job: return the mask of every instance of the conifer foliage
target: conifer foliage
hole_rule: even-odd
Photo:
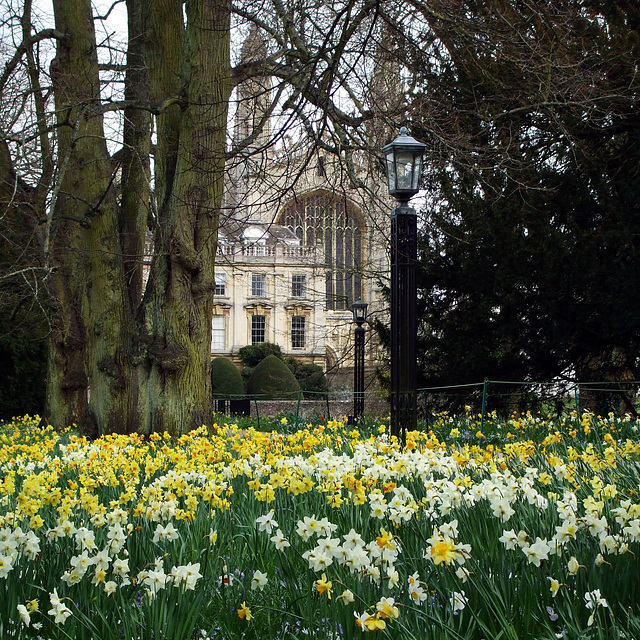
[[[412,134],[429,143],[424,220],[421,237],[420,281],[422,316],[421,385],[460,384],[484,379],[548,380],[558,375],[584,381],[638,379],[640,301],[636,293],[640,282],[640,137],[639,104],[640,10],[637,3],[563,0],[558,2],[440,1],[427,5],[412,2],[412,35],[397,24],[402,54],[412,72]]]

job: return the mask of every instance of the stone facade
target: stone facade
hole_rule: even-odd
[[[239,147],[228,162],[225,204],[218,239],[215,306],[212,322],[212,356],[225,355],[233,358],[241,347],[263,341],[278,343],[285,355],[320,365],[343,382],[353,363],[353,325],[351,304],[360,298],[369,304],[369,315],[385,314],[380,285],[389,275],[388,247],[389,213],[392,208],[382,176],[369,165],[368,155],[327,154],[318,142],[312,143],[299,131],[283,129],[282,135],[276,133],[270,110],[272,90],[268,76],[243,82],[237,89],[233,140]],[[247,38],[242,54],[244,60],[255,60],[264,55],[264,45],[253,31]],[[373,372],[379,354],[369,330],[367,334],[367,369]]]
[[[214,317],[212,323],[212,355],[234,356],[242,346],[266,341],[278,344],[286,355],[317,364],[330,371],[352,366],[353,337],[352,304],[360,298],[369,304],[369,314],[376,315],[384,312],[380,285],[388,271],[387,243],[383,232],[388,224],[388,216],[363,202],[358,203],[359,193],[336,192],[326,176],[315,176],[313,180],[304,175],[290,199],[271,198],[264,188],[252,190],[233,209],[237,216],[229,216],[219,233]],[[368,348],[370,364],[374,363],[378,351]],[[259,205],[260,200],[278,203],[273,209]],[[257,202],[247,204],[254,197]]]

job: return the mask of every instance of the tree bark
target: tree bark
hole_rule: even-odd
[[[143,110],[126,110],[122,169],[123,198],[118,210],[99,106],[99,76],[91,8],[89,0],[54,0],[56,27],[63,34],[52,68],[59,125],[59,154],[61,170],[50,229],[48,257],[56,269],[52,303],[55,331],[49,366],[49,418],[57,425],[80,423],[87,434],[152,430],[179,433],[211,421],[209,365],[217,225],[222,198],[228,101],[231,92],[229,3],[212,0],[188,1],[185,33],[180,0],[163,0],[148,6],[145,0],[129,0],[130,40],[126,86],[127,100],[156,103],[182,92],[184,106],[173,105],[156,117],[158,140],[155,159],[157,216],[154,255],[147,288],[140,306],[145,229],[149,212],[149,182],[150,118]],[[133,320],[139,307],[138,327]]]
[[[180,96],[183,89],[184,39],[184,19],[182,9],[182,0],[138,0],[142,7],[142,13],[145,17],[147,29],[147,62],[149,71],[150,97],[152,104],[160,105],[169,98]],[[160,211],[165,208],[172,188],[172,181],[175,176],[180,128],[180,124],[182,112],[179,104],[174,104],[160,111],[155,120],[156,134],[156,151],[154,159],[155,184],[154,189],[156,207]]]
[[[186,84],[185,106],[180,119],[179,149],[174,174],[168,171],[166,185],[171,188],[159,213],[160,219],[158,241],[145,300],[145,338],[148,345],[147,357],[142,372],[147,404],[146,430],[179,433],[210,422],[212,413],[209,375],[211,328],[214,282],[214,268],[219,212],[222,201],[228,104],[231,88],[230,51],[230,8],[228,0],[191,0],[187,5],[186,58],[188,62]]]
[[[151,129],[151,114],[147,109],[132,108],[124,110],[122,169],[122,190],[120,220],[125,272],[130,306],[132,310],[137,309],[141,301],[146,233],[150,211],[151,184],[150,175]],[[128,24],[128,36],[127,65],[125,83],[125,101],[148,105],[150,97],[149,75],[147,64],[147,38],[146,21],[141,0],[127,0]]]
[[[65,37],[59,41],[51,69],[59,128],[58,154],[60,161],[59,188],[52,216],[48,256],[56,269],[52,303],[55,330],[51,345],[48,385],[48,417],[56,425],[78,423],[88,435],[127,431],[135,427],[131,393],[132,368],[121,333],[132,322],[126,301],[122,254],[118,229],[117,207],[101,114],[95,110],[100,98],[95,34],[90,0],[53,0],[56,27]]]

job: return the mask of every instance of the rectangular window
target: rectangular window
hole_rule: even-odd
[[[251,296],[266,297],[266,276],[263,274],[252,274],[251,287]]]
[[[266,319],[264,315],[253,315],[251,318],[251,344],[253,345],[265,342],[266,338]]]
[[[225,315],[214,315],[212,318],[212,329],[211,350],[224,350],[226,346],[226,336]]]
[[[216,273],[214,277],[215,277],[215,287],[214,294],[217,296],[226,296],[226,273]]]
[[[305,298],[306,296],[306,275],[292,275],[292,297]]]
[[[305,344],[306,316],[292,316],[291,327],[291,337],[292,349],[305,349]]]

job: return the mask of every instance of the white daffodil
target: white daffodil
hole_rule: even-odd
[[[276,534],[269,539],[274,543],[277,550],[282,551],[286,548],[291,546],[288,540],[284,535],[281,529],[277,529]]]
[[[278,524],[274,517],[274,511],[272,510],[265,515],[256,518],[256,522],[259,526],[259,531],[265,531],[270,536],[274,529],[278,529]]]
[[[542,561],[547,559],[551,548],[546,541],[538,537],[537,536],[535,543],[527,547],[522,549],[528,560],[529,564],[533,564],[538,567],[539,567]]]
[[[17,608],[18,612],[25,626],[30,627],[30,614],[28,610],[25,605],[19,604],[18,603]]]
[[[456,592],[454,591],[450,599],[450,602],[454,613],[461,611],[466,607],[468,600],[464,591],[460,592]]]
[[[251,590],[258,590],[262,591],[268,583],[268,578],[267,574],[260,571],[261,570],[255,570],[251,582]]]

